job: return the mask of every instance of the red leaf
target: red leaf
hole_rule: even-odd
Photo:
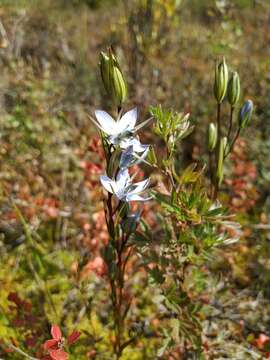
[[[67,353],[64,351],[60,349],[56,350],[53,350],[49,351],[49,353],[52,359],[55,360],[68,360],[68,353]]]
[[[51,340],[47,340],[43,345],[44,349],[48,350],[51,349],[58,349],[58,341],[55,339],[49,339]]]
[[[265,345],[270,343],[270,337],[269,337],[266,335],[262,333],[261,333],[258,338],[253,342],[255,342],[255,346],[260,349],[264,349]]]
[[[8,300],[14,303],[18,306],[20,306],[22,304],[22,300],[21,300],[16,292],[10,292],[8,296]]]
[[[29,313],[30,311],[31,313],[32,308],[32,304],[30,302],[24,301],[23,304],[24,311]]]
[[[79,337],[80,337],[81,333],[75,330],[68,336],[67,340],[69,345],[70,345],[76,342]]]
[[[51,332],[52,338],[58,341],[60,341],[62,337],[61,329],[60,329],[58,325],[52,325],[51,330]]]

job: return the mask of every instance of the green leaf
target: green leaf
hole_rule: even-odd
[[[165,280],[165,278],[163,274],[160,269],[157,266],[152,269],[149,269],[149,273],[151,280],[155,283],[162,284]]]
[[[147,156],[147,160],[150,164],[155,165],[157,164],[157,160],[154,148],[152,147],[154,146],[150,146],[150,149]]]
[[[143,233],[137,232],[136,232],[132,238],[132,243],[135,243],[137,246],[142,247],[147,245],[148,243],[149,245],[149,240],[146,236],[145,237]]]
[[[158,357],[162,357],[167,349],[169,347],[172,342],[171,338],[168,337],[164,339],[163,342],[162,347],[158,350],[157,355]]]
[[[196,163],[192,163],[186,168],[182,174],[181,179],[181,181],[185,184],[195,182],[197,181],[200,175],[200,173],[199,172],[195,172],[194,170],[197,166],[197,164]]]
[[[175,343],[179,343],[180,342],[180,338],[179,334],[180,330],[180,324],[178,319],[174,318],[175,319],[171,319],[170,324],[171,322],[172,330],[172,337],[175,342]]]

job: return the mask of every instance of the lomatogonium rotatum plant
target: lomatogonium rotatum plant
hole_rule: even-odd
[[[109,236],[109,244],[104,248],[103,256],[107,266],[111,293],[115,334],[114,353],[117,359],[121,357],[123,350],[132,342],[132,338],[126,338],[125,321],[130,304],[124,302],[125,282],[125,270],[133,249],[129,242],[131,235],[135,232],[140,220],[140,205],[135,212],[132,202],[141,203],[150,200],[149,191],[150,179],[135,182],[136,173],[131,175],[130,168],[145,160],[149,150],[149,145],[141,144],[137,132],[152,119],[137,124],[138,113],[136,107],[124,113],[122,107],[127,95],[126,83],[116,57],[110,48],[108,54],[101,53],[100,69],[104,87],[116,106],[115,118],[106,112],[101,110],[95,111],[95,118],[90,117],[93,123],[99,128],[106,159],[106,173],[99,178],[105,191],[106,197],[104,204],[105,215]]]

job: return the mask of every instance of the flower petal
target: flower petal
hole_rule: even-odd
[[[54,339],[58,341],[60,341],[62,337],[62,335],[61,330],[59,326],[54,324],[53,326],[52,324],[51,330],[51,334],[53,338]]]
[[[44,345],[43,343],[43,348],[47,350],[50,349],[57,349],[58,347],[58,340],[54,339],[50,339],[50,340],[45,341]]]
[[[67,340],[69,345],[70,345],[76,342],[79,337],[80,337],[81,333],[75,330],[68,336]]]
[[[68,353],[67,353],[61,349],[57,349],[59,350],[53,350],[49,351],[49,354],[53,360],[68,360]]]
[[[135,127],[137,119],[138,111],[137,113],[137,108],[135,108],[125,113],[121,118],[118,123],[118,131],[120,132],[129,131],[133,131]]]
[[[153,120],[153,117],[151,117],[149,118],[136,126],[135,128],[135,132],[136,132],[140,129],[146,125],[152,120]]]
[[[109,135],[113,135],[117,133],[117,124],[114,120],[107,112],[100,110],[96,110],[95,113],[97,119],[102,129],[105,133]]]
[[[133,165],[143,162],[147,155],[149,150],[149,146],[147,146],[146,150],[140,155],[139,155],[133,150],[133,146],[131,146],[122,152],[119,165],[120,168],[127,168]]]
[[[124,168],[126,169],[121,169],[118,173],[116,180],[116,184],[117,190],[123,190],[129,185],[131,180],[130,177],[128,170],[128,169]]]
[[[144,145],[142,146],[147,146],[147,147],[144,152],[143,152],[141,156],[137,156],[136,152],[135,155],[135,159],[137,159],[135,163],[137,164],[143,161],[144,161],[144,160],[146,157],[149,151],[149,147],[150,148],[148,145]]]
[[[101,177],[100,175],[100,180],[102,185],[107,191],[111,193],[116,193],[114,192],[118,189],[116,189],[116,185],[115,181],[111,179],[106,175],[102,175]]]
[[[148,147],[148,145],[145,145],[141,144],[139,140],[133,137],[131,138],[127,138],[123,139],[120,143],[120,147],[123,149],[125,149],[131,146],[133,146],[134,153],[135,152],[136,152],[140,153],[145,151]]]
[[[146,179],[144,180],[134,184],[134,190],[133,188],[132,192],[134,195],[136,192],[136,194],[140,193],[146,189],[149,184],[150,180],[151,179]]]
[[[127,202],[136,201],[147,201],[151,199],[151,197],[145,198],[137,194],[129,194],[126,196],[126,200]]]
[[[131,146],[122,152],[120,160],[119,167],[122,169],[127,168],[134,164],[134,155],[133,146]]]

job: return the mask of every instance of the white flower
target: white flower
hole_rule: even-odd
[[[127,168],[139,163],[143,162],[147,155],[149,150],[149,146],[147,145],[141,145],[145,147],[145,150],[140,154],[142,155],[138,155],[136,151],[134,151],[134,147],[132,146],[130,146],[122,152],[120,159],[119,165],[120,169]]]
[[[133,148],[133,151],[138,153],[145,152],[149,147],[149,145],[145,145],[140,143],[140,142],[137,138],[131,137],[125,137],[127,138],[122,138],[118,143],[121,148],[123,149],[127,149],[131,147]],[[117,139],[116,141],[110,137],[110,140],[112,144],[117,145]]]
[[[120,119],[114,120],[107,112],[100,110],[96,110],[95,113],[98,122],[97,126],[99,126],[101,130],[109,136],[118,136],[128,134],[128,135],[132,135],[135,130],[135,127],[137,119],[137,108],[134,108],[123,115]]]
[[[145,201],[151,198],[145,198],[140,195],[145,192],[148,185],[149,185],[150,179],[147,179],[134,184],[132,184],[128,169],[121,169],[118,174],[115,180],[109,178],[108,176],[104,175],[100,176],[100,180],[104,188],[109,192],[115,195],[119,200],[128,202],[133,201]]]
[[[119,145],[123,149],[125,149],[132,145],[134,147],[134,151],[138,152],[142,152],[146,150],[147,146],[141,144],[139,140],[134,137],[134,134],[141,128],[149,122],[152,118],[148,119],[137,126],[135,126],[137,121],[137,107],[125,113],[121,118],[120,115],[116,121],[106,112],[102,110],[96,110],[95,114],[97,121],[90,117],[90,118],[98,128],[100,128],[108,137],[110,143],[114,145]]]

